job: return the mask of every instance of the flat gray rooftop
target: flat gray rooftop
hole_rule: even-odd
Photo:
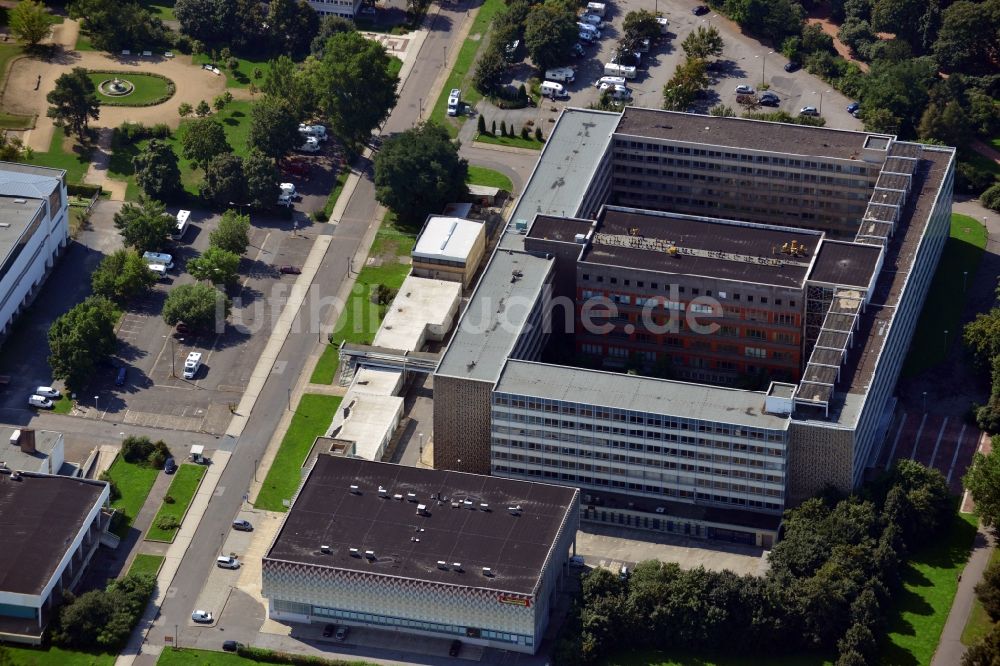
[[[0,265],[2,265],[18,244],[43,205],[43,200],[38,198],[14,197],[0,195]]]
[[[794,155],[860,160],[870,133],[744,119],[732,117],[728,118],[642,108],[629,106],[625,108],[616,130],[616,134],[655,138],[707,145]]]
[[[567,107],[562,113],[547,140],[538,162],[509,220],[512,223],[522,219],[530,225],[536,214],[550,215],[563,217],[576,215],[593,176],[602,163],[601,157],[607,149],[621,114]],[[507,232],[501,240],[501,247],[517,249],[523,247],[523,235]]]
[[[499,392],[664,415],[781,431],[787,430],[788,419],[763,412],[765,393],[755,392],[601,371],[523,361],[509,360],[495,388]]]
[[[64,170],[18,163],[0,162],[0,196],[39,198],[46,198],[58,187],[60,187],[65,176]]]
[[[7,467],[13,470],[32,471],[38,471],[42,461],[51,454],[61,435],[57,432],[38,430],[34,431],[36,454],[29,454],[22,452],[19,446],[10,444],[10,439],[16,428],[5,426],[0,428],[0,462],[5,463]]]
[[[498,249],[484,273],[457,326],[451,342],[437,369],[436,374],[480,381],[495,382],[505,361],[521,332],[525,321],[553,267],[554,261],[522,252]]]

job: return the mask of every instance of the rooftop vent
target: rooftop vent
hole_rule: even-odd
[[[360,558],[360,553],[358,548],[353,547],[349,549],[350,556],[357,558]]]
[[[374,560],[375,558],[375,552],[372,550],[366,550],[365,553],[365,557],[370,560]]]
[[[474,510],[475,509],[475,505],[473,501],[469,500],[464,500],[463,503],[464,507],[470,509]]]
[[[494,574],[491,568],[489,567],[483,567],[482,570],[482,575],[485,577],[490,577],[490,578],[494,576]]]
[[[326,545],[321,545],[320,547],[320,551],[325,554],[330,554],[331,550],[330,546]]]
[[[22,204],[27,203],[27,200],[23,198],[17,198],[12,201],[15,203]]]
[[[360,495],[361,493],[358,485],[352,485],[354,484],[350,485],[350,490],[351,494]]]
[[[442,560],[441,561],[437,561],[437,568],[441,569],[442,570],[448,570],[447,562]]]
[[[419,515],[424,515],[426,514],[426,510],[427,508],[425,504],[419,504],[417,505],[416,514]]]
[[[403,495],[398,493],[393,495],[393,499],[397,500],[402,501],[403,497]]]
[[[458,508],[460,505],[461,504],[457,501],[452,501],[451,504],[452,508]]]

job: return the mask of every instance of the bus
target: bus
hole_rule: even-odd
[[[182,239],[189,225],[190,211],[186,210],[180,210],[176,217],[175,229],[172,235],[175,240],[179,240]]]

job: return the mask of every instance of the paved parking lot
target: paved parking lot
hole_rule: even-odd
[[[961,478],[970,464],[979,444],[982,433],[974,426],[967,423],[961,417],[914,412],[901,412],[890,428],[876,467],[877,472],[888,469],[895,460],[906,459],[915,460],[927,466],[938,469],[945,477],[952,492],[960,495],[963,491]]]
[[[817,77],[803,70],[787,73],[783,68],[787,61],[781,54],[742,34],[736,24],[717,14],[694,16],[690,10],[699,3],[689,0],[667,3],[656,0],[620,0],[609,3],[605,20],[608,24],[597,44],[586,48],[586,56],[573,62],[576,73],[575,82],[566,85],[570,98],[557,101],[543,100],[537,108],[501,111],[482,101],[478,110],[485,115],[487,123],[504,121],[517,130],[529,120],[539,125],[547,136],[559,111],[566,106],[585,107],[599,100],[599,92],[593,84],[603,75],[604,64],[611,61],[619,38],[622,21],[628,12],[643,9],[658,11],[669,19],[669,33],[644,56],[638,77],[628,85],[633,91],[633,105],[661,109],[663,87],[685,56],[680,42],[698,26],[714,26],[721,32],[725,44],[724,53],[719,59],[720,70],[710,74],[714,76],[710,91],[692,110],[703,113],[716,104],[723,103],[741,111],[736,102],[735,86],[742,83],[758,87],[763,79],[780,98],[780,109],[796,116],[802,106],[820,107],[829,127],[861,130],[863,123],[846,112],[846,107],[851,101]],[[515,86],[539,73],[525,62],[514,68]],[[776,109],[764,106],[763,111]]]

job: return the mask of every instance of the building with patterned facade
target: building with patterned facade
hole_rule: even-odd
[[[431,470],[320,454],[308,473],[262,563],[262,587],[272,619],[380,627],[405,633],[457,639],[470,643],[529,653],[537,652],[575,545],[579,516],[579,491],[570,487],[440,470]]]
[[[560,117],[434,375],[434,466],[566,484],[582,489],[582,519],[695,536],[767,545],[775,536],[782,511],[831,484],[845,491],[856,487],[878,455],[893,414],[895,385],[949,229],[954,172],[954,149],[899,141],[894,136],[627,107],[622,114],[567,108]],[[714,331],[652,334],[638,317],[649,314],[657,324],[677,313],[715,315]],[[615,306],[603,333],[582,328],[582,310],[596,301]],[[760,390],[735,390],[732,379],[759,367],[774,381]]]

